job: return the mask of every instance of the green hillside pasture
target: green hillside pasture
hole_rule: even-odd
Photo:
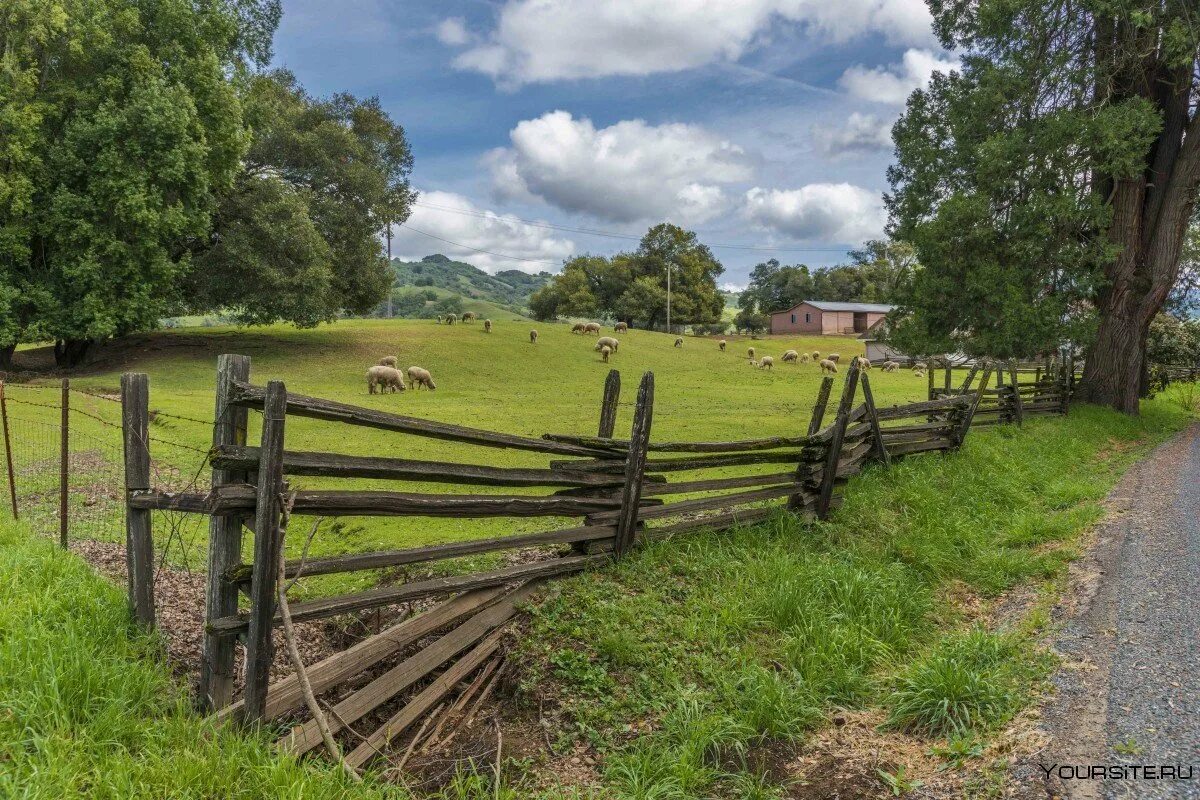
[[[283,380],[291,391],[429,419],[531,436],[549,432],[595,434],[604,379],[610,367],[622,371],[623,388],[616,435],[627,436],[638,382],[644,371],[655,372],[656,386],[653,431],[655,440],[714,440],[804,433],[822,377],[816,364],[782,364],[778,359],[786,349],[840,353],[845,361],[863,351],[860,340],[836,337],[728,338],[727,352],[720,352],[715,338],[687,337],[679,349],[670,335],[635,330],[622,335],[620,351],[605,365],[593,350],[595,338],[570,333],[568,325],[537,323],[493,308],[494,333],[485,334],[480,323],[449,326],[419,320],[350,320],[313,330],[276,326],[249,331],[226,328],[164,332],[132,338],[108,352],[98,371],[71,378],[74,388],[116,396],[122,370],[145,371],[150,377],[155,437],[183,447],[151,442],[159,481],[178,487],[197,477],[206,486],[201,454],[185,447],[207,449],[212,437],[209,426],[167,416],[212,419],[216,355],[235,352],[252,356],[252,381]],[[287,425],[288,448],[512,466],[545,466],[548,457],[520,451],[470,446],[343,425],[292,418]],[[329,555],[553,529],[566,520],[476,520],[345,518],[325,522],[312,547],[315,555]],[[369,396],[364,371],[384,355],[398,355],[401,366],[420,365],[432,370],[438,389]],[[160,514],[156,536],[160,545],[170,537],[169,560],[202,564],[206,538],[205,519],[193,515],[175,532],[172,515]],[[926,381],[906,371],[890,374],[870,372],[878,405],[923,399]],[[513,491],[428,484],[293,478],[296,487],[382,488],[437,492]],[[83,397],[76,407],[119,424],[119,406],[108,401]],[[73,423],[80,434],[101,435],[119,442],[119,431],[78,416]],[[12,412],[57,425],[57,410],[15,405]],[[11,397],[55,403],[56,394],[15,386]],[[777,358],[772,372],[749,367],[746,349]],[[251,413],[251,443],[257,440],[259,414]],[[114,519],[108,539],[123,537],[119,519]],[[536,346],[528,340],[532,327],[541,333]],[[361,574],[357,584],[374,583],[373,575]],[[303,536],[294,533],[290,545],[297,548]],[[54,504],[54,496],[43,493],[42,503]]]

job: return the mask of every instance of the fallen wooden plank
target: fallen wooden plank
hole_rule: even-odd
[[[288,392],[286,402],[286,413],[290,416],[299,416],[405,433],[421,436],[493,447],[511,448],[553,454],[592,457],[604,457],[608,453],[565,443],[552,442],[541,439],[507,434],[411,417]],[[265,388],[240,381],[232,381],[229,402],[234,405],[262,410],[265,394]]]
[[[345,757],[345,762],[355,768],[361,767],[386,747],[392,739],[399,735],[436,704],[458,684],[479,667],[497,648],[503,632],[499,630],[491,634],[466,655],[440,675],[378,729],[370,735]]]
[[[487,608],[477,613],[455,628],[334,705],[328,720],[331,731],[336,733],[387,701],[487,635],[491,630],[515,615],[517,604],[530,596],[533,587],[526,584]],[[301,755],[321,743],[321,736],[315,720],[309,721],[292,729],[279,743],[280,748]]]
[[[285,475],[385,479],[469,485],[510,486],[605,486],[619,484],[620,480],[606,475],[569,473],[547,469],[510,468],[385,457],[357,456],[323,452],[285,451],[283,463]],[[214,448],[210,464],[217,468],[241,471],[257,470],[259,454],[258,447],[222,445]]]
[[[612,537],[614,530],[613,525],[591,525],[543,532],[451,543],[399,550],[361,553],[308,560],[302,564],[304,577],[428,562],[508,549],[554,544],[572,543]],[[227,580],[243,583],[249,579],[248,565],[240,565],[227,573]],[[289,561],[287,565],[287,578],[295,578],[301,562]]]
[[[465,593],[450,599],[427,611],[411,617],[343,650],[307,667],[308,676],[314,693],[318,694],[370,668],[391,654],[433,632],[456,623],[500,598],[506,591],[498,586]],[[298,677],[293,674],[268,687],[264,718],[269,720],[299,708],[304,701]],[[238,714],[243,704],[240,700],[216,712],[214,719],[224,721]]]
[[[453,593],[582,570],[605,561],[605,557],[574,556],[522,564],[494,571],[460,576],[440,577],[393,586],[382,587],[358,593],[291,604],[291,616],[297,623],[396,603],[423,597]],[[233,633],[246,629],[245,615],[240,615],[209,620],[206,629],[216,633]],[[275,625],[280,624],[279,616],[275,616]]]

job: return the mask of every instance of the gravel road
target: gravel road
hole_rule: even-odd
[[[1200,463],[1200,424],[1195,424],[1129,470],[1108,499],[1109,513],[1089,554],[1072,567],[1072,590],[1059,610],[1063,625],[1053,645],[1065,661],[1055,680],[1057,692],[1044,709],[1043,725],[1050,742],[1036,757],[1015,767],[1011,796],[1029,800],[1046,797],[1079,800],[1118,798],[1200,798]]]

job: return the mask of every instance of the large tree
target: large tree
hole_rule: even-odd
[[[956,347],[999,356],[1023,356],[1054,348],[1064,337],[1088,342],[1087,361],[1080,396],[1135,414],[1149,326],[1177,282],[1183,240],[1200,187],[1200,76],[1200,32],[1194,0],[929,0],[941,41],[964,55],[961,73],[935,76],[928,89],[915,91],[893,133],[897,150],[888,200],[894,234],[916,246],[923,267],[902,302],[908,315],[897,331],[927,344],[927,350]]]

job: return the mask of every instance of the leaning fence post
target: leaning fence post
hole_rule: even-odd
[[[1022,399],[1020,395],[1020,389],[1015,361],[1010,361],[1010,379],[1015,417],[1018,427],[1023,426],[1023,408]]]
[[[269,675],[273,655],[272,634],[274,623],[276,586],[280,540],[280,518],[283,487],[283,459],[286,410],[286,390],[283,381],[270,381],[266,388],[263,410],[255,517],[255,537],[250,594],[249,623],[246,646],[246,671],[243,718],[247,722],[257,722],[264,716]]]
[[[956,449],[961,446],[970,430],[974,417],[990,378],[993,366],[989,363],[985,367],[979,389],[975,392],[966,409],[959,427],[954,436]]]
[[[646,464],[653,412],[654,378],[652,371],[643,375],[638,392],[626,464],[620,511],[615,532],[614,545],[614,556],[620,558],[633,546],[637,530],[642,484]]]
[[[153,626],[155,620],[153,574],[153,544],[151,528],[151,510],[132,508],[129,502],[134,493],[150,490],[149,415],[149,379],[145,373],[123,373],[121,380],[121,391],[124,449],[126,500],[127,561],[130,604],[136,620],[145,626]]]
[[[861,381],[867,416],[871,427],[875,450],[878,457],[885,466],[890,464],[891,460],[886,448],[868,377],[864,372],[861,376]]]
[[[19,519],[18,503],[15,485],[15,475],[13,463],[12,447],[5,394],[4,382],[0,380],[0,425],[2,423],[7,471],[7,480],[13,517],[14,521]]]
[[[598,436],[602,438],[612,438],[616,420],[617,409],[620,392],[620,372],[613,368],[608,374],[605,382],[598,431]]]
[[[978,363],[973,363],[965,380],[958,393],[961,394],[965,394],[969,391],[975,377],[979,369]]]
[[[59,507],[59,532],[60,546],[64,549],[68,548],[69,481],[69,423],[70,389],[69,379],[64,377],[61,383],[61,405]]]
[[[859,368],[856,362],[852,361],[847,373],[835,421],[832,428],[825,468],[822,478],[816,511],[819,519],[827,518],[840,457],[841,448],[859,378]]]
[[[237,615],[238,607],[238,585],[226,579],[227,572],[241,563],[242,539],[242,522],[240,516],[212,515],[209,522],[209,541],[205,606],[207,620]],[[245,446],[247,437],[247,409],[229,404],[233,381],[249,381],[251,360],[248,356],[224,354],[218,357],[216,395],[212,440],[213,446],[230,445]],[[202,704],[208,711],[217,711],[229,704],[233,697],[235,637],[206,633],[203,645],[199,696]],[[214,492],[224,484],[247,481],[247,473],[213,468],[211,482]]]
[[[820,429],[827,406],[834,380],[831,376],[826,376],[823,380],[814,406],[807,433],[808,436],[815,435]]]

